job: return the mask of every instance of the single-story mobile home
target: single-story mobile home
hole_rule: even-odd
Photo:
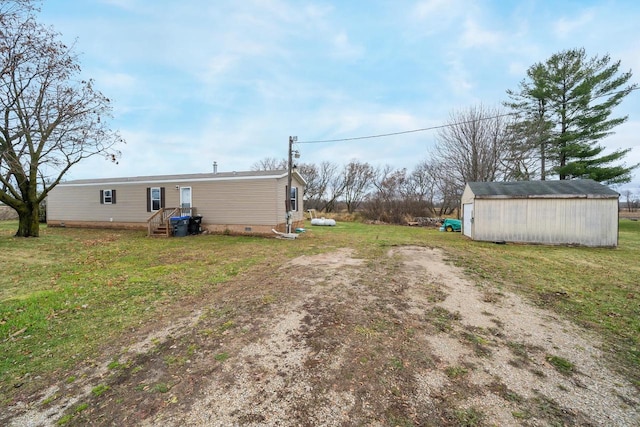
[[[463,234],[474,240],[498,242],[515,242],[557,245],[578,245],[598,247],[615,247],[618,243],[618,204],[619,194],[606,186],[590,179],[571,180],[506,182],[468,182],[461,198],[462,211]]]
[[[47,200],[47,222],[48,226],[149,229],[149,234],[169,234],[170,217],[201,216],[201,226],[203,230],[219,233],[258,234],[272,234],[272,229],[282,232],[286,231],[288,193],[292,216],[292,228],[302,226],[304,219],[304,210],[302,197],[305,181],[294,169],[291,178],[291,191],[287,189],[288,171],[261,171],[212,173],[77,180],[59,184],[49,194]]]

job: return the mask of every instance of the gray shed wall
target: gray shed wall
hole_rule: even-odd
[[[488,241],[502,241],[547,244],[573,244],[596,247],[600,246],[609,247],[618,246],[618,200],[614,198],[584,198],[490,198],[473,200],[473,216],[471,238],[475,240]]]

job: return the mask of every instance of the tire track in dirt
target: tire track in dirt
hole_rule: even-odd
[[[435,355],[448,366],[471,366],[467,380],[471,384],[482,388],[484,392],[467,400],[466,405],[480,407],[490,421],[499,425],[542,422],[551,420],[580,425],[637,425],[640,421],[640,403],[636,390],[631,384],[608,368],[607,355],[600,350],[602,343],[593,333],[580,328],[551,312],[534,307],[515,294],[480,286],[465,277],[462,270],[446,264],[440,251],[418,248],[403,248],[398,251],[406,260],[407,265],[426,272],[432,282],[441,284],[448,294],[445,300],[437,304],[449,312],[459,314],[459,321],[452,332],[430,336],[428,340]],[[553,368],[548,359],[551,354],[572,362],[575,367],[572,375],[564,375]],[[476,336],[486,351],[478,353]],[[514,414],[522,418],[514,420]]]

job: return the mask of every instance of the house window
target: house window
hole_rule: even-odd
[[[164,201],[165,191],[165,187],[153,187],[151,188],[147,188],[147,211],[150,212],[157,211],[165,207]]]
[[[100,190],[100,203],[103,204],[115,204],[116,202],[116,190],[114,189],[107,189],[103,190]]]
[[[151,209],[152,211],[156,211],[160,209],[161,203],[161,192],[160,188],[152,188],[151,191]]]
[[[298,211],[298,189],[297,187],[293,187],[291,188],[290,197],[290,210],[293,211]]]

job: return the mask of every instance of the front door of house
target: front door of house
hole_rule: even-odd
[[[181,215],[187,215],[191,216],[192,214],[191,210],[192,206],[192,191],[191,187],[180,187],[180,206],[182,210]]]

